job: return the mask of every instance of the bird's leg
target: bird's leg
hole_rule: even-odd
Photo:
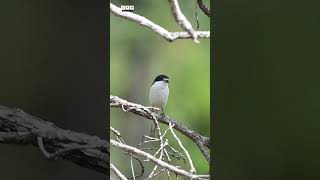
[[[162,111],[160,115],[163,116],[165,115],[163,107],[162,106],[161,111]]]

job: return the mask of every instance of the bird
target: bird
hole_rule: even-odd
[[[169,94],[169,85],[168,87],[169,81],[169,77],[166,75],[161,74],[161,75],[156,76],[150,88],[149,94],[149,98],[150,104],[152,107],[156,107],[160,109],[161,111],[161,115],[164,115],[164,109],[167,103]]]

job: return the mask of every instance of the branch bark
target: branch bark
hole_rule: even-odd
[[[209,153],[208,148],[210,149],[210,138],[203,136],[192,130],[187,128],[187,127],[180,122],[168,116],[165,116],[157,114],[153,114],[159,122],[165,124],[169,125],[169,121],[174,126],[173,128],[175,129],[186,136],[194,142],[198,147],[208,162],[210,161],[210,157]],[[124,111],[128,111],[135,114],[147,118],[145,119],[153,120],[153,117],[149,112],[152,107],[146,107],[135,103],[129,102],[116,96],[110,95],[110,107],[122,108]]]
[[[140,15],[130,12],[122,12],[121,8],[118,7],[110,3],[110,12],[119,17],[135,22],[141,25],[142,26],[146,27],[151,30],[158,34],[165,39],[170,42],[172,42],[178,39],[187,39],[194,38],[187,32],[170,32],[164,28],[160,26],[148,19]],[[194,35],[198,38],[210,38],[210,31],[194,31]]]
[[[96,136],[92,136],[87,134],[62,129],[56,126],[51,122],[45,121],[39,118],[26,113],[19,109],[14,109],[2,106],[0,106],[0,143],[7,144],[32,145],[40,148],[43,153],[45,147],[45,152],[48,151],[56,157],[60,157],[63,159],[86,168],[105,174],[109,176],[109,142]]]

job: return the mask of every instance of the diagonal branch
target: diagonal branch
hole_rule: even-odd
[[[187,128],[187,127],[180,122],[170,117],[157,114],[153,114],[161,124],[162,123],[169,125],[169,121],[173,126],[174,124],[174,129],[175,129],[186,136],[194,142],[198,147],[208,162],[210,161],[210,157],[208,148],[210,148],[210,138],[203,136],[192,130]],[[149,109],[152,109],[152,107],[146,107],[135,103],[129,102],[116,96],[110,95],[110,107],[113,107],[125,109],[130,112],[135,114],[147,118],[145,119],[153,120],[153,116],[149,114]]]
[[[115,166],[111,163],[110,162],[110,167],[113,172],[117,175],[117,178],[118,176],[120,180],[128,180]]]
[[[181,27],[183,29],[189,33],[194,41],[197,43],[199,43],[199,41],[197,39],[197,35],[193,29],[191,24],[184,15],[181,10],[179,5],[178,0],[168,0],[170,5],[171,12],[174,17],[174,18],[176,21]]]
[[[135,22],[141,25],[142,26],[146,27],[151,30],[158,34],[165,39],[170,42],[172,42],[178,39],[189,39],[193,37],[187,32],[170,32],[164,28],[160,26],[148,19],[140,15],[130,12],[122,12],[121,8],[118,7],[110,3],[110,11],[115,15],[122,18]],[[210,31],[195,31],[194,33],[196,37],[201,38],[210,38]]]
[[[203,0],[197,0],[198,5],[201,10],[209,17],[211,16],[210,13],[210,9],[204,4]]]
[[[190,164],[191,169],[190,171],[191,173],[195,173],[196,171],[196,170],[193,165],[191,158],[188,152],[184,146],[182,144],[180,140],[174,132],[172,128],[173,127],[171,123],[169,121],[169,126],[170,130],[172,133],[172,134],[177,141],[178,143],[185,153],[187,157]]]
[[[13,109],[2,106],[0,106],[0,143],[7,144],[15,144],[26,145],[30,144],[40,148],[44,155],[49,158],[56,157],[60,157],[63,159],[79,165],[96,171],[104,174],[109,175],[109,142],[98,137],[59,128],[52,123],[28,114],[19,109]]]

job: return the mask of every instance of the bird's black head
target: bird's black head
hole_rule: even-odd
[[[165,75],[158,75],[153,82],[154,83],[158,81],[163,81],[169,83],[169,77]]]

